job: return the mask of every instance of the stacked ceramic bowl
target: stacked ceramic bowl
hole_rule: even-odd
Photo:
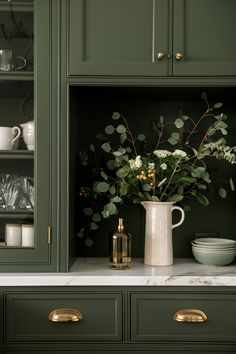
[[[236,241],[231,239],[223,238],[198,238],[191,242],[192,246],[192,250],[194,257],[198,262],[203,264],[217,266],[221,266],[229,264],[233,262],[236,256]]]

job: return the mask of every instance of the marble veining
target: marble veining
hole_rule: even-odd
[[[236,286],[236,264],[219,267],[202,265],[198,263],[193,259],[175,259],[173,265],[169,266],[149,266],[143,264],[143,259],[133,259],[130,268],[126,270],[116,270],[109,268],[108,258],[78,258],[73,265],[69,273],[0,273],[0,286]]]

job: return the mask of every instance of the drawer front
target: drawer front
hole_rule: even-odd
[[[212,341],[216,342],[221,341],[236,341],[236,295],[231,295],[213,294],[209,295],[199,294],[154,294],[145,294],[131,294],[131,340],[136,341],[161,341],[165,340],[172,341]],[[198,309],[204,312],[207,316],[206,322],[181,322],[174,320],[175,313],[184,309]]]
[[[5,342],[38,341],[100,341],[104,340],[109,341],[122,341],[122,294],[110,294],[98,293],[94,294],[88,293],[75,293],[71,294],[65,293],[7,293],[5,296]],[[83,317],[81,321],[75,322],[53,322],[49,320],[49,315],[54,309],[72,308],[79,310]]]

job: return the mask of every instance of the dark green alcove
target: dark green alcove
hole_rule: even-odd
[[[108,256],[108,239],[111,232],[116,226],[118,216],[104,220],[98,230],[90,233],[95,244],[91,247],[87,247],[82,239],[76,236],[85,219],[81,210],[78,186],[87,182],[91,172],[79,163],[79,153],[88,148],[91,143],[97,146],[100,144],[95,135],[104,131],[105,126],[111,122],[112,113],[116,111],[122,113],[127,119],[134,133],[142,132],[150,137],[151,127],[153,119],[161,115],[171,120],[175,119],[180,111],[196,120],[204,111],[206,107],[201,97],[202,92],[206,92],[210,105],[219,102],[223,103],[222,111],[228,116],[229,134],[228,138],[231,145],[236,143],[236,135],[235,88],[194,87],[138,87],[70,86],[69,136],[69,145],[70,163],[69,167],[70,199],[69,221],[72,238],[70,249],[77,256]],[[184,224],[173,231],[174,257],[192,257],[190,241],[194,238],[196,233],[204,233],[225,237],[236,238],[235,231],[235,223],[236,201],[234,192],[229,192],[227,198],[222,200],[213,189],[210,196],[210,205],[205,207],[194,201],[190,202],[192,211],[186,213],[186,218]],[[133,256],[143,257],[145,214],[143,208],[139,205],[135,205],[130,202],[122,206],[119,215],[124,217],[125,224],[133,237]],[[221,169],[223,178],[235,177],[235,167],[223,162],[217,168]],[[173,215],[174,222],[177,216]]]

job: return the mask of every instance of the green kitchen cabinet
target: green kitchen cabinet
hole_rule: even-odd
[[[217,353],[221,354],[232,353],[236,352],[235,310],[236,292],[234,287],[227,288],[221,287],[151,287],[111,286],[107,287],[91,286],[87,287],[71,286],[52,287],[3,287],[3,310],[1,314],[1,321],[5,323],[2,342],[4,353],[24,353],[33,354],[40,353],[113,354],[132,354],[137,353],[141,354],[162,353],[172,354],[179,353],[210,354]],[[202,310],[208,318],[205,322],[180,322],[174,320],[174,314],[184,309],[191,309]],[[62,316],[62,322],[51,321],[50,313],[56,309],[58,320],[60,313],[68,312],[68,308],[72,311],[80,311],[81,317],[79,321],[71,321]],[[224,310],[219,312],[219,308]]]
[[[234,0],[170,0],[68,0],[62,3],[63,13],[67,13],[66,29],[63,35],[63,41],[67,39],[67,75],[71,77],[76,76],[103,76],[172,77],[229,76],[236,76],[236,46],[235,42],[236,24],[234,17],[236,10],[236,4]]]
[[[17,147],[11,150],[0,150],[0,157],[1,192],[0,205],[0,270],[5,272],[14,271],[43,271],[56,270],[56,255],[54,250],[56,246],[56,237],[54,237],[54,246],[52,247],[51,236],[56,234],[54,225],[55,221],[52,210],[53,189],[52,185],[53,171],[56,165],[53,161],[52,134],[53,125],[52,114],[52,87],[51,80],[52,50],[50,37],[51,21],[51,2],[45,1],[13,1],[8,4],[4,1],[0,1],[0,15],[3,22],[0,38],[1,48],[11,49],[16,55],[26,56],[27,66],[21,70],[9,71],[0,71],[1,126],[13,127],[34,120],[35,124],[35,150],[28,150],[21,134]],[[6,235],[5,228],[6,224],[18,224],[21,228],[21,224],[34,224],[34,244],[28,248],[22,245],[8,246],[6,242]],[[16,193],[16,179],[12,181],[13,177],[25,178]],[[32,181],[30,185],[27,181]]]

